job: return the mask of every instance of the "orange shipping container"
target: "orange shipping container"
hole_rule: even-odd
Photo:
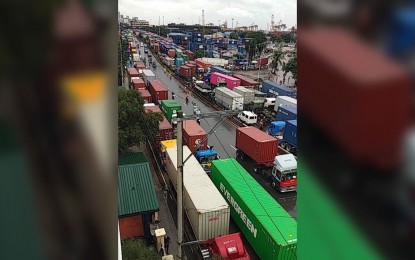
[[[188,146],[192,153],[196,151],[196,146],[200,143],[206,138],[206,139],[202,144],[199,149],[202,150],[207,149],[208,143],[207,138],[207,134],[203,128],[194,120],[187,120],[183,122],[183,143]]]

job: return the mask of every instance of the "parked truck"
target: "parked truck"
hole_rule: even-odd
[[[285,106],[291,107],[297,109],[297,99],[291,98],[293,97],[283,96],[277,96],[276,99],[275,103],[274,110],[276,113],[278,111],[278,107],[287,107]]]
[[[296,98],[297,94],[297,92],[295,89],[289,88],[285,86],[278,84],[274,82],[268,81],[264,81],[262,84],[262,91],[267,94],[268,97],[285,96],[289,96],[295,98]]]
[[[244,246],[240,232],[222,236],[221,236],[201,242],[200,245],[202,256],[205,259],[217,258],[221,259],[230,260],[249,260],[251,259],[247,251]]]
[[[234,87],[240,86],[240,80],[230,76],[217,72],[212,72],[210,78],[210,83],[215,86],[217,86],[221,83],[226,83],[227,89],[228,87],[231,91]]]
[[[146,69],[142,70],[142,77],[144,81],[145,82],[147,87],[149,87],[150,83],[151,80],[155,80],[156,78],[155,74],[151,71],[151,70]]]
[[[168,98],[168,92],[167,88],[163,85],[161,81],[157,80],[150,80],[149,83],[149,91],[152,97],[153,102],[158,105],[159,105],[162,100],[167,100]]]
[[[230,110],[238,110],[242,111],[243,109],[243,96],[225,87],[216,87],[214,90],[215,96],[215,100],[217,103]]]
[[[236,87],[235,86],[232,90],[239,94],[243,96],[243,101],[244,109],[248,109],[252,108],[254,100],[255,100],[255,93],[253,90],[240,86]]]
[[[250,244],[260,259],[276,259],[293,260],[297,259],[297,223],[289,214],[235,159],[225,159],[223,160],[217,160],[212,163],[212,180],[218,190],[230,205],[230,213],[233,220],[240,229],[246,239]]]
[[[283,134],[281,139],[279,141],[279,145],[286,150],[291,153],[297,154],[297,120],[288,120],[290,121],[286,121]]]
[[[183,188],[184,194],[183,198],[185,211],[197,240],[207,240],[224,235],[229,234],[230,209],[228,204],[200,165],[187,146],[183,146],[183,158],[190,156],[189,160],[184,164],[183,171]],[[166,149],[166,167],[173,189],[177,191],[177,146]]]
[[[181,110],[182,108],[180,104],[177,101],[173,100],[164,100],[160,101],[160,108],[167,119],[170,122],[175,125],[177,123],[175,122],[172,123],[172,119],[175,118],[177,118],[177,112]]]

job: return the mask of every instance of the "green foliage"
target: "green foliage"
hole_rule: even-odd
[[[262,32],[245,32],[240,34],[240,37],[243,34],[245,38],[252,38],[247,42],[245,44],[245,48],[248,52],[248,58],[251,60],[253,58],[254,54],[260,52],[264,49],[266,40],[266,35]]]
[[[205,56],[205,52],[204,49],[198,49],[195,53],[195,57],[197,58],[201,58]]]
[[[236,53],[232,56],[235,57],[237,59],[242,59],[246,56],[240,53]]]
[[[159,113],[145,113],[143,105],[144,101],[138,91],[121,89],[118,92],[118,144],[119,152],[124,152],[130,147],[141,144],[143,142],[147,139],[154,140],[155,137],[158,131],[159,124],[162,120],[162,115]]]
[[[238,37],[239,37],[237,33],[233,32],[229,35],[230,40],[231,39],[238,39]]]
[[[134,239],[126,239],[128,240],[123,240],[121,244],[122,252],[122,258],[126,260],[135,260],[140,259],[153,260],[157,260],[162,258],[156,253],[156,249],[152,246],[148,247],[145,242],[144,240]]]
[[[129,58],[129,56],[126,52],[128,49],[128,41],[123,38],[122,41],[120,38],[118,41],[118,85],[121,86],[123,81],[121,74],[121,70],[123,70],[123,75],[125,76],[127,72],[127,70],[125,67],[127,62]],[[122,65],[121,62],[121,58],[122,60]]]
[[[291,72],[295,81],[297,78],[297,57],[295,56],[289,60],[283,67],[284,75],[289,72]]]
[[[273,54],[272,52],[270,67],[271,67],[271,73],[276,74],[277,71],[279,66],[283,67],[284,65],[283,61],[284,57],[284,54],[281,47],[277,48],[279,49],[274,50]]]

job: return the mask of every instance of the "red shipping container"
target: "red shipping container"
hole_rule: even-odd
[[[137,70],[141,70],[145,69],[146,66],[145,65],[142,61],[137,61],[139,62],[135,62],[134,66]]]
[[[268,58],[266,57],[264,58],[259,58],[255,61],[257,61],[257,65],[267,65],[268,63]]]
[[[173,49],[169,49],[168,53],[169,57],[174,58],[175,58],[176,54],[175,50]]]
[[[152,97],[153,102],[158,105],[160,100],[167,100],[168,98],[168,91],[166,87],[158,80],[151,80],[150,79],[149,84],[150,82],[149,91]]]
[[[208,63],[203,61],[204,60],[198,59],[194,60],[196,61],[196,63],[199,67],[204,69],[204,72],[207,72],[211,65],[211,64]]]
[[[278,148],[278,140],[255,127],[238,127],[236,133],[236,140],[237,156],[242,156],[247,155],[259,165],[264,165],[269,167],[273,165],[275,156],[277,156]]]
[[[138,71],[134,68],[128,68],[127,72],[128,76],[128,82],[131,82],[131,77],[139,77],[139,75]]]
[[[201,150],[207,149],[208,144],[207,139],[207,134],[203,128],[194,120],[187,120],[183,122],[183,144],[187,145],[191,151],[192,153],[196,151],[196,146],[200,143],[206,138],[206,139],[199,148]]]
[[[190,68],[191,72],[191,76],[196,76],[197,72],[197,65],[193,64],[188,64],[190,63],[186,64],[186,66],[188,66]]]
[[[254,89],[258,90],[259,88],[260,83],[256,81],[242,75],[238,74],[233,74],[233,77],[241,80],[240,81],[241,86],[250,87],[254,88]]]
[[[144,89],[138,89],[138,90],[143,98],[146,104],[147,103],[152,103],[152,99],[151,95],[148,90]]]
[[[164,116],[163,115],[163,120],[159,125],[159,131],[157,135],[156,136],[156,146],[159,150],[160,142],[162,141],[175,139],[174,130],[172,126]],[[162,113],[162,112],[158,106],[148,106],[144,107],[146,114],[150,111],[156,113]]]
[[[155,53],[158,53],[160,50],[160,45],[157,43],[154,44],[154,49]]]
[[[388,169],[399,164],[399,152],[402,142],[402,138],[411,119],[411,101],[410,80],[407,73],[400,67],[386,58],[373,48],[366,46],[349,33],[333,29],[330,30],[303,31],[299,36],[298,52],[301,57],[301,61],[298,68],[301,72],[298,82],[304,82],[304,86],[299,85],[299,94],[301,98],[300,111],[313,121],[355,161],[373,166],[377,169]]]
[[[162,113],[161,108],[160,110],[159,106],[153,105],[155,106],[146,106],[144,107],[145,113],[147,113],[151,111],[151,112],[158,113]]]
[[[137,79],[133,78],[132,81],[132,83],[133,89],[137,90],[142,89],[146,89],[145,82],[141,79]]]
[[[194,61],[195,59],[195,55],[192,51],[188,50],[187,49],[184,53],[188,56],[189,61]]]
[[[227,85],[227,89],[228,87],[231,91],[234,87],[240,86],[241,81],[240,80],[230,76],[216,72],[214,72],[213,74],[212,72],[210,79],[210,83],[217,86],[219,85],[219,83],[225,82]]]
[[[183,77],[191,77],[191,71],[190,67],[189,67],[185,65],[184,65],[180,67],[179,70],[179,75]]]

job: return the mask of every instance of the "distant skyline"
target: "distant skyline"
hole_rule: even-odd
[[[123,15],[149,21],[151,25],[158,25],[160,15],[160,24],[163,24],[163,15],[164,17],[164,24],[173,23],[198,24],[200,18],[200,24],[202,24],[202,10],[204,10],[205,16],[205,24],[212,23],[215,25],[222,24],[227,20],[228,29],[232,27],[232,18],[234,19],[233,23],[233,27],[240,26],[249,26],[253,24],[258,25],[259,30],[267,30],[267,25],[271,25],[271,15],[274,14],[274,21],[276,26],[280,20],[287,26],[287,30],[297,24],[297,0],[283,0],[279,1],[271,0],[230,0],[226,1],[212,0],[208,1],[200,0],[176,0],[172,1],[168,0],[119,0],[119,12]]]

